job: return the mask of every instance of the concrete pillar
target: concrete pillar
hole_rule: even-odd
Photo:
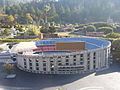
[[[83,59],[84,63],[84,71],[87,71],[87,53],[85,51],[84,56],[84,61]]]
[[[93,69],[93,53],[95,52],[91,52],[90,55],[90,71],[94,70]]]

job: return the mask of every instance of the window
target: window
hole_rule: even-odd
[[[39,66],[39,63],[36,63],[36,66]]]
[[[73,60],[76,61],[76,59]]]
[[[69,63],[66,63],[66,65],[69,65]]]
[[[90,64],[90,61],[86,62],[89,64]]]
[[[26,59],[24,59],[24,62],[26,62]]]
[[[43,66],[46,66],[46,63],[43,63]]]
[[[83,62],[80,62],[81,65],[83,65]]]
[[[24,66],[24,68],[27,68],[27,66]]]
[[[42,59],[45,59],[45,57],[42,57]]]
[[[66,67],[68,69],[71,67]]]
[[[96,57],[93,57],[93,59],[96,59]]]
[[[87,60],[90,60],[90,58],[87,58]]]
[[[76,58],[76,55],[72,56],[75,58]]]
[[[89,64],[87,68],[89,71],[90,67]]]
[[[37,62],[39,62],[38,58],[36,61]]]
[[[43,68],[44,71],[46,71],[46,68]]]
[[[88,53],[87,56],[90,57],[90,53]]]
[[[29,58],[29,62],[32,62],[31,58],[30,60]]]
[[[59,55],[58,58],[61,58]]]
[[[53,59],[53,57],[50,57],[50,59]]]
[[[53,67],[55,65],[51,63],[50,66]]]
[[[73,65],[76,65],[76,63],[73,63]]]
[[[80,57],[83,57],[83,54],[80,54]]]
[[[54,68],[51,68],[51,71],[54,71]]]
[[[80,61],[83,61],[83,58],[80,58]]]
[[[66,56],[66,58],[69,58],[69,56]]]
[[[69,62],[68,58],[67,60],[66,58],[66,62]]]
[[[62,65],[62,63],[58,63],[58,65]]]
[[[29,68],[32,70],[32,67]]]
[[[57,62],[62,62],[60,60]]]
[[[55,61],[51,61],[49,62],[53,62]]]
[[[36,66],[36,70],[39,70],[38,66],[37,68]]]
[[[26,65],[26,62],[24,62],[24,65]]]
[[[94,52],[93,55],[96,56],[96,52]]]
[[[32,63],[29,63],[30,66],[32,66]]]
[[[47,61],[42,61],[45,62]]]
[[[93,63],[95,64],[96,62],[94,59]]]

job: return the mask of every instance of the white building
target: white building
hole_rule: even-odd
[[[74,74],[81,73],[92,72],[102,70],[109,68],[109,61],[110,49],[111,43],[107,41],[95,39],[93,38],[77,37],[79,38],[70,38],[56,39],[36,42],[36,44],[38,47],[42,45],[50,44],[48,46],[54,43],[51,43],[51,42],[55,41],[54,44],[57,42],[61,42],[74,41],[84,41],[86,42],[86,46],[87,50],[85,50],[78,52],[79,51],[75,52],[61,51],[60,52],[56,51],[53,52],[49,51],[43,51],[39,53],[26,53],[17,55],[17,66],[22,70],[29,72],[45,74]]]

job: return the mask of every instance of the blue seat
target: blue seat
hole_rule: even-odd
[[[36,46],[43,45],[55,45],[57,41],[58,42],[67,42],[80,41],[85,41],[86,43],[86,47],[89,51],[90,50],[103,47],[107,46],[111,43],[110,42],[103,40],[95,39],[95,38],[81,37],[72,37],[68,38],[61,38],[49,40],[43,40],[34,42],[36,43]]]

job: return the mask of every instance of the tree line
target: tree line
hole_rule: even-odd
[[[47,16],[49,22],[55,21],[55,22],[64,24],[65,23],[87,23],[91,22],[108,21],[106,20],[110,17],[114,19],[115,21],[119,22],[120,20],[119,15],[120,17],[120,7],[119,5],[120,1],[118,0],[89,0],[91,1],[85,0],[60,0],[56,2],[55,0],[33,0],[33,1],[26,3],[22,3],[11,5],[8,4],[6,7],[6,14],[11,15],[13,15],[17,22],[21,23],[22,24],[31,23],[35,23],[43,25],[45,22],[45,16]],[[50,10],[46,13],[45,11],[45,7],[46,5],[49,6]],[[26,21],[26,19],[27,18],[30,20]]]

